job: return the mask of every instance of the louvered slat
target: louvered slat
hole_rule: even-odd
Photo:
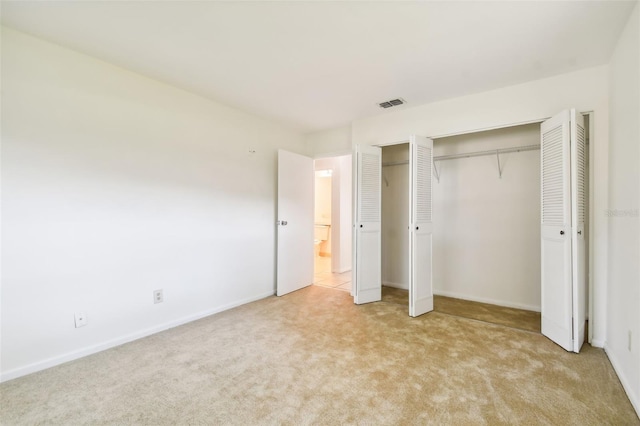
[[[381,220],[380,215],[380,208],[381,180],[380,156],[373,154],[361,153],[362,169],[362,174],[361,178],[362,186],[360,190],[359,222],[376,222]]]
[[[544,133],[542,139],[542,223],[546,225],[562,225],[565,223],[563,199],[565,198],[563,180],[563,164],[562,127],[561,125]]]
[[[416,215],[419,222],[432,222],[432,185],[431,181],[432,171],[432,158],[433,154],[431,148],[418,145],[417,148],[417,198]]]
[[[577,129],[577,170],[577,217],[578,223],[585,223],[585,212],[586,202],[585,195],[586,163],[585,129],[578,124]]]

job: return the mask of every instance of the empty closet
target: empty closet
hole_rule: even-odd
[[[540,312],[540,255],[541,251],[540,228],[540,123],[524,125],[434,139],[434,145],[436,178],[434,184],[434,292],[438,295]]]
[[[572,110],[567,110],[542,123],[448,138],[435,138],[435,143],[430,139],[412,136],[409,143],[392,148],[403,158],[382,160],[382,148],[375,146],[356,147],[354,260],[354,299],[357,304],[380,300],[381,283],[409,289],[410,313],[413,317],[433,309],[433,293],[542,312],[542,333],[566,349],[578,352],[584,339],[586,305],[587,199],[587,128],[581,115]],[[404,223],[383,226],[382,190],[397,184],[406,194],[397,201],[405,204]],[[406,234],[398,238],[396,251],[386,242],[384,257],[381,243],[383,230],[387,241],[405,228]],[[409,172],[408,177],[391,170],[393,161],[404,162]],[[408,179],[408,188],[400,183],[397,179]],[[394,283],[390,276],[401,277]]]

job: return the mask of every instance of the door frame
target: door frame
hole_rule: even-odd
[[[334,227],[333,224],[336,218],[336,213],[342,217],[342,206],[338,204],[338,208],[334,203],[334,198],[336,186],[339,188],[340,194],[343,189],[340,180],[343,177],[341,169],[338,174],[338,180],[336,185],[336,176],[332,175],[332,186],[331,184],[332,199],[331,218],[332,226],[330,232],[331,244],[330,244],[332,256],[331,259],[332,268],[331,273],[344,273],[350,271],[353,266],[353,260],[348,268],[340,261],[334,262],[334,254],[339,253],[342,258],[343,248],[341,244],[344,224],[339,219],[339,227]],[[342,151],[332,153],[319,155],[312,157],[314,164],[314,172],[316,172],[316,161],[334,159],[348,156],[353,158],[353,151]],[[336,272],[335,264],[339,264],[339,268]],[[353,200],[351,200],[351,209],[353,212]],[[353,180],[353,169],[351,175],[351,180]],[[352,256],[352,250],[348,250]],[[352,182],[351,187],[354,187]],[[348,227],[353,228],[352,225]]]
[[[594,114],[594,110],[580,111],[576,111],[584,117],[588,117],[589,138],[588,139],[588,165],[589,169],[588,174],[588,225],[587,223],[588,232],[586,243],[588,253],[587,260],[588,264],[587,271],[587,309],[588,331],[587,342],[591,345],[593,338],[593,333],[595,328],[594,319],[594,305],[593,301],[594,289],[593,276],[594,258],[593,241],[595,221],[594,212],[594,181],[595,177],[594,168],[595,125]],[[495,126],[463,130],[444,134],[426,135],[429,138],[434,140],[446,137],[462,135],[525,125],[530,124],[540,123],[552,117],[543,117],[541,118]],[[408,144],[411,140],[406,139],[397,141],[376,143],[371,145],[381,147],[403,144]],[[422,134],[419,132],[408,132],[408,134]],[[356,195],[354,187],[354,200]]]

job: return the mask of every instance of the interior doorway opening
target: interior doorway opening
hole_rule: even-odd
[[[410,255],[409,250],[410,244],[408,228],[409,224],[410,183],[409,166],[409,143],[382,146],[381,223],[381,273],[383,286],[409,290],[409,274],[410,268],[409,261]]]
[[[517,126],[434,139],[435,162],[438,176],[434,185],[434,292],[441,296],[536,312],[541,311],[541,290],[540,177],[540,123]],[[507,151],[518,148],[522,151]]]
[[[314,164],[315,177],[314,186],[314,284],[325,287],[351,292],[352,282],[351,278],[352,256],[352,154],[315,159]]]

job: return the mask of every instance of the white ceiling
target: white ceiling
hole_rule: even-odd
[[[542,78],[608,62],[614,45],[636,1],[590,1],[352,2],[297,2],[129,1],[2,1],[2,21],[5,25],[41,37],[120,66],[255,114],[273,118],[307,133],[339,126],[361,117],[389,113],[377,107],[378,102],[402,96],[411,106]]]

